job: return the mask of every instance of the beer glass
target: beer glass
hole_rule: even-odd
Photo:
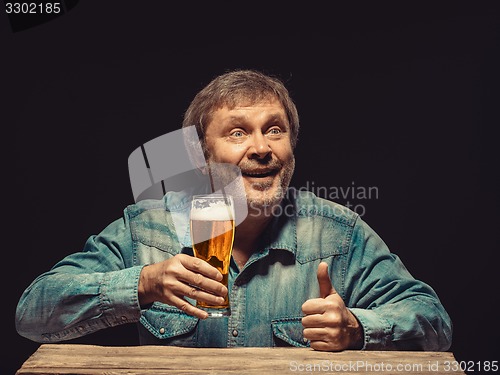
[[[235,225],[234,216],[234,204],[233,199],[230,195],[214,194],[209,194],[205,195],[195,195],[192,200],[190,218],[190,227],[194,256],[204,260],[219,270],[223,277],[222,282],[227,288],[228,284],[228,275],[233,246]],[[197,307],[207,311],[210,317],[221,317],[230,315],[230,307],[228,295],[222,305],[211,305],[201,301],[197,301]]]

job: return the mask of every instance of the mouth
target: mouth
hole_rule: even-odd
[[[242,175],[246,177],[257,178],[264,178],[272,176],[274,176],[278,173],[278,169],[266,170],[254,170],[242,172]]]

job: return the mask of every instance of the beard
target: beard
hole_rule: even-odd
[[[257,170],[269,170],[273,178],[253,178],[245,183],[246,188],[247,200],[249,207],[254,209],[273,208],[274,206],[279,205],[285,196],[295,168],[295,160],[293,156],[290,160],[285,162],[277,159],[247,160],[243,161],[239,165],[244,178],[250,175]]]
[[[280,204],[284,197],[285,197],[295,169],[295,159],[293,154],[289,160],[283,161],[273,158],[272,155],[263,159],[246,159],[242,161],[236,166],[230,164],[218,163],[210,155],[207,160],[210,167],[210,172],[212,180],[219,186],[226,186],[235,180],[235,169],[242,173],[240,178],[243,180],[241,184],[244,188],[244,192],[249,212],[266,212]],[[254,176],[256,172],[264,172],[264,178]]]

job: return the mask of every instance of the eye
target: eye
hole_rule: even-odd
[[[235,130],[230,133],[230,135],[231,137],[240,138],[244,136],[244,135],[243,131],[239,130]]]
[[[281,129],[277,127],[274,127],[268,130],[268,134],[273,136],[280,135],[282,133]]]

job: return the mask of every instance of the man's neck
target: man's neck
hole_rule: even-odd
[[[250,257],[257,249],[257,245],[262,234],[271,221],[273,217],[272,213],[263,213],[262,211],[256,212],[249,211],[247,216],[242,223],[237,226],[235,230],[235,237],[233,249],[233,256],[240,269],[243,267]]]

